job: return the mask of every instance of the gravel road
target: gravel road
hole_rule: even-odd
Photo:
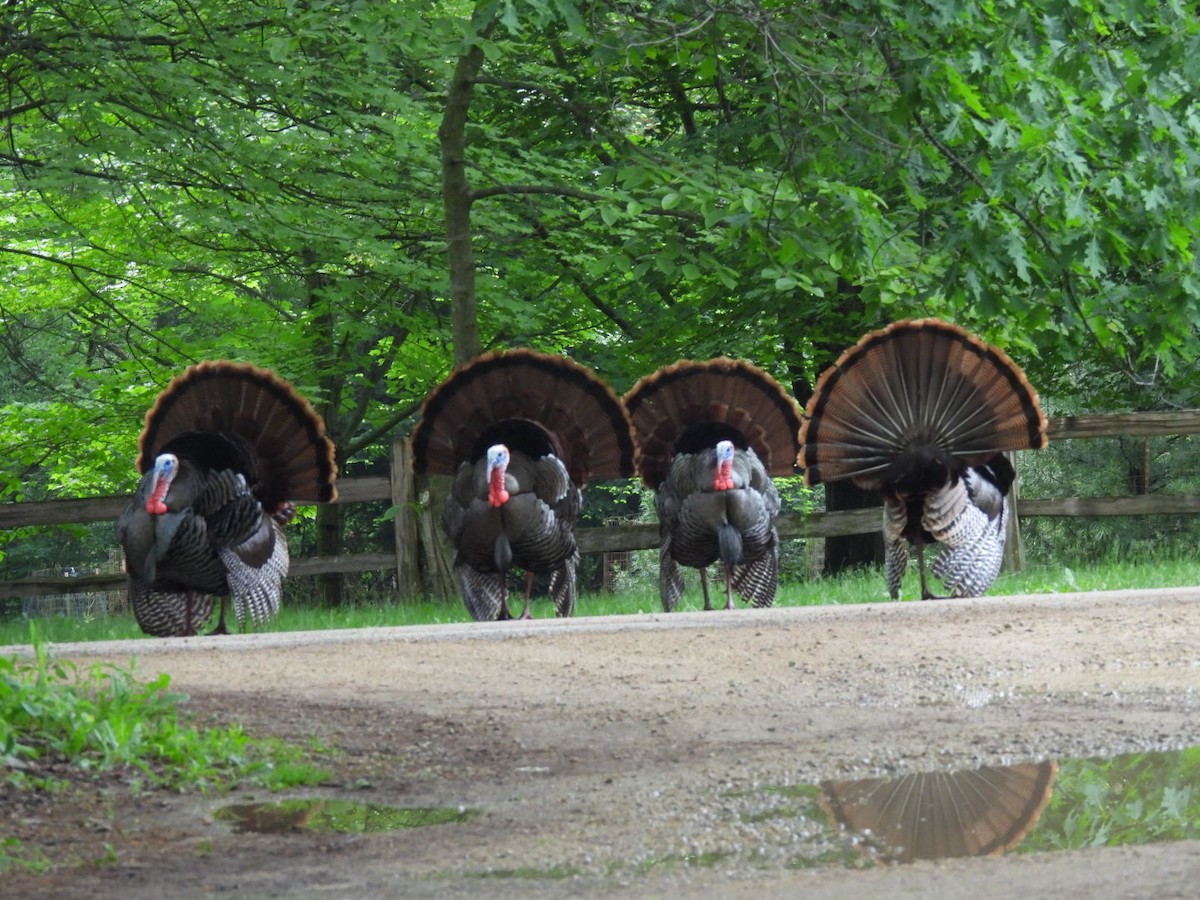
[[[840,836],[814,837],[820,823],[785,809],[794,786],[874,776],[961,769],[1200,745],[1200,588],[879,604],[236,636],[57,646],[58,656],[136,662],[147,676],[166,671],[203,721],[238,722],[255,734],[321,742],[335,749],[335,782],[303,795],[414,807],[453,807],[479,811],[466,822],[376,834],[237,834],[213,813],[222,804],[273,799],[262,795],[106,797],[93,808],[48,806],[23,825],[24,839],[74,843],[83,858],[109,857],[105,864],[35,876],[6,874],[11,896],[84,897],[622,897],[977,897],[984,896],[1194,897],[1200,880],[1200,842],[870,865]],[[815,840],[830,843],[819,864],[797,863]]]

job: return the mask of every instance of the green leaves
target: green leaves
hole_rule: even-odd
[[[1196,748],[1179,751],[1129,754],[1107,759],[1083,759],[1063,761],[1056,779],[1052,798],[1032,835],[1019,847],[1021,852],[1086,847],[1139,845],[1153,842],[1196,838],[1200,796],[1193,788],[1200,759]]]
[[[440,129],[458,53],[484,51],[463,130],[478,329],[483,343],[590,352],[613,381],[627,381],[675,358],[721,352],[750,357],[785,376],[813,376],[836,349],[886,319],[936,311],[1052,358],[1095,358],[1111,369],[1178,371],[1197,355],[1200,116],[1191,87],[1200,80],[1200,23],[1174,6],[1094,0],[924,3],[878,0],[824,9],[819,30],[794,4],[770,4],[754,13],[667,0],[649,20],[627,7],[551,0],[425,6],[416,17],[411,4],[140,6],[101,0],[66,20],[50,8],[27,21],[40,53],[0,60],[13,94],[34,99],[5,113],[12,146],[0,166],[5,294],[0,299],[0,432],[14,450],[0,462],[0,491],[99,493],[118,484],[148,400],[185,364],[207,357],[246,358],[279,369],[319,402],[345,457],[369,456],[408,428],[402,411],[418,403],[452,360]]]

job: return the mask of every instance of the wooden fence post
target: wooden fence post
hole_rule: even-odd
[[[433,598],[445,600],[458,599],[459,594],[452,572],[453,549],[441,526],[441,516],[444,500],[449,491],[452,480],[449,476],[427,476],[420,477],[417,487],[418,523],[418,536],[423,566],[423,582],[426,593]]]
[[[392,443],[391,479],[391,502],[395,510],[394,527],[396,562],[396,582],[400,601],[417,599],[421,592],[418,511],[414,477],[408,439],[399,439]]]
[[[1025,554],[1018,513],[1019,495],[1019,474],[1015,477],[1008,496],[1010,507],[1010,516],[1007,524],[1004,556],[1002,570],[1007,573],[1023,571],[1025,567]],[[1017,470],[1017,457],[1015,453],[1010,452],[1006,454],[1016,473]]]

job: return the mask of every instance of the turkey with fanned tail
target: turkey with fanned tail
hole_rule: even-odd
[[[189,367],[162,391],[147,414],[139,440],[138,470],[143,473],[137,492],[117,522],[117,534],[125,555],[131,605],[142,631],[155,636],[186,636],[198,633],[211,620],[214,596],[222,599],[217,633],[225,633],[226,600],[231,599],[238,625],[263,623],[277,615],[289,559],[283,527],[295,512],[291,501],[329,502],[335,499],[336,462],[333,443],[326,435],[323,420],[293,387],[270,371],[240,362],[208,361]]]
[[[468,611],[477,622],[511,618],[507,603],[507,571],[525,570],[525,602],[521,618],[529,618],[534,574],[550,574],[550,593],[559,617],[574,613],[578,560],[575,529],[582,503],[582,489],[590,480],[630,477],[635,466],[635,445],[627,414],[615,393],[589,369],[566,358],[523,349],[487,353],[458,368],[427,397],[412,436],[414,470],[419,474],[451,475],[454,479],[443,509],[442,525],[455,549],[454,574]]]
[[[859,487],[882,493],[886,580],[890,597],[897,599],[911,544],[917,547],[922,599],[933,597],[926,580],[923,546],[936,541],[943,545],[931,571],[954,597],[981,596],[998,575],[1003,559],[1014,470],[1005,453],[1046,446],[1046,422],[1036,393],[1019,367],[1001,350],[985,343],[955,324],[934,319],[900,321],[863,337],[822,374],[808,403],[798,460],[810,485],[849,478]]]
[[[706,567],[719,561],[725,574],[726,609],[733,608],[733,591],[757,608],[773,604],[778,582],[779,545],[776,525],[781,499],[771,476],[793,474],[800,420],[795,400],[766,372],[747,362],[722,357],[704,361],[680,361],[642,378],[624,397],[640,447],[639,470],[646,485],[654,490],[660,529],[660,598],[665,611],[674,610],[684,591],[681,566],[699,569],[705,609],[711,609]]]

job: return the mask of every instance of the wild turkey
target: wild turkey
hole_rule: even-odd
[[[776,521],[780,507],[780,496],[771,476],[793,474],[800,420],[796,402],[768,373],[749,363],[723,357],[701,362],[683,360],[640,379],[624,398],[641,450],[639,466],[644,483],[656,492],[655,500],[660,526],[660,596],[665,612],[673,611],[684,591],[680,565],[699,569],[705,609],[712,609],[705,570],[719,559],[725,574],[726,609],[733,609],[733,591],[758,608],[772,605],[777,588],[779,551]]]
[[[139,440],[138,470],[143,473],[137,491],[116,525],[125,554],[131,605],[142,631],[155,636],[193,635],[207,625],[212,615],[214,595],[222,599],[217,633],[225,633],[225,600],[231,596],[237,623],[261,624],[279,613],[282,580],[290,563],[282,527],[294,513],[291,500],[328,502],[336,498],[334,448],[316,411],[287,383],[269,371],[246,364],[210,360],[190,367],[168,385],[148,412]]]
[[[1005,452],[1045,446],[1046,423],[1037,395],[1021,370],[1004,352],[979,340],[957,325],[935,319],[904,320],[867,334],[823,373],[807,406],[799,459],[809,485],[849,478],[861,488],[882,492],[886,580],[890,597],[897,599],[911,544],[917,547],[922,599],[934,597],[927,585],[923,547],[934,540],[944,545],[931,569],[953,597],[981,596],[996,578],[1002,562],[1009,514],[1008,496],[1015,474]]]
[[[632,476],[636,451],[627,414],[615,393],[590,370],[566,358],[525,350],[486,353],[453,372],[426,400],[412,438],[415,472],[455,476],[444,506],[442,524],[455,549],[454,574],[468,611],[477,622],[512,618],[507,605],[506,573],[511,569],[526,570],[523,617],[529,618],[535,572],[551,574],[550,591],[558,616],[571,616],[575,607],[578,553],[574,531],[587,481]]]
[[[998,767],[990,766],[968,771],[916,773],[897,778],[875,778],[822,784],[821,805],[833,821],[856,833],[861,843],[890,861],[905,862],[923,859],[997,855],[1016,847],[1036,825],[1051,797],[1058,769],[1054,761]]]

